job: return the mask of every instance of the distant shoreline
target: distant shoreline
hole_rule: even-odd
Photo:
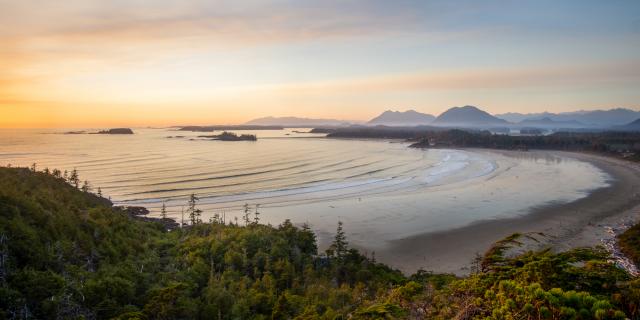
[[[480,221],[464,227],[443,231],[422,234],[392,241],[389,248],[379,255],[380,259],[405,272],[413,272],[420,268],[431,271],[453,273],[460,275],[468,273],[468,267],[477,253],[482,254],[495,242],[513,233],[542,232],[544,236],[539,237],[539,243],[528,244],[524,249],[538,249],[550,246],[555,252],[577,247],[592,247],[602,244],[602,240],[612,236],[607,234],[604,226],[619,223],[624,220],[640,218],[640,166],[631,162],[592,154],[557,151],[531,151],[529,152],[550,153],[590,163],[612,176],[611,186],[592,191],[587,197],[565,204],[551,204],[533,209],[527,214],[519,217]],[[508,155],[514,151],[491,150],[490,151]]]

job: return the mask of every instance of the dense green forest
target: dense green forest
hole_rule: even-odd
[[[429,147],[433,146],[446,147],[474,147],[512,150],[517,149],[541,149],[597,152],[614,154],[625,153],[634,153],[640,150],[640,133],[634,132],[558,132],[548,135],[515,136],[503,134],[493,134],[487,131],[475,132],[460,130],[448,130],[436,132],[429,132],[420,137],[414,147]]]
[[[548,251],[530,252],[513,257],[505,253],[527,235],[515,235],[498,243],[475,261],[472,274],[465,278],[421,271],[409,277],[351,249],[340,224],[332,247],[319,253],[314,233],[306,226],[295,226],[287,220],[277,227],[252,222],[241,225],[197,222],[187,228],[169,231],[159,222],[141,220],[111,205],[110,201],[90,192],[88,184],[81,185],[76,171],[66,178],[59,172],[36,172],[35,166],[31,169],[17,168],[0,168],[0,319],[625,319],[640,319],[640,282],[608,262],[606,253],[599,249],[577,249],[557,254]]]
[[[497,134],[487,131],[467,129],[453,129],[430,127],[379,127],[358,127],[334,129],[329,133],[327,137],[341,138],[394,139],[406,139],[413,142],[412,147],[423,148],[485,148],[511,150],[527,150],[532,149],[578,151],[594,152],[623,157],[634,160],[640,160],[640,132],[557,132],[547,135],[527,135],[517,136],[505,134]]]

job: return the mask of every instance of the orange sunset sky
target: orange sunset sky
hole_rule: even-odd
[[[466,1],[143,1],[0,1],[0,128],[31,127],[95,127],[241,123],[261,116],[291,116],[367,120],[387,109],[412,109],[436,115],[452,106],[472,104],[492,113],[514,112],[571,111],[579,109],[640,108],[640,1]]]

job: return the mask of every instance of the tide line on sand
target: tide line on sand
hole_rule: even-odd
[[[632,270],[630,261],[624,259],[615,246],[615,234],[624,230],[620,226],[620,221],[625,221],[624,225],[629,225],[640,221],[640,167],[630,162],[591,154],[548,151],[535,151],[536,153],[566,157],[590,163],[613,177],[608,186],[592,191],[588,196],[572,202],[561,204],[552,204],[534,209],[527,214],[517,217],[480,221],[464,227],[442,231],[426,233],[393,241],[388,249],[375,252],[380,260],[391,261],[393,265],[408,273],[421,268],[436,272],[447,272],[462,275],[470,273],[468,268],[475,256],[484,252],[494,243],[514,233],[532,233],[539,232],[545,235],[544,240],[537,244],[535,249],[550,247],[556,252],[578,247],[592,247],[609,243],[609,249],[612,254],[612,261]],[[612,232],[605,226],[617,226]]]

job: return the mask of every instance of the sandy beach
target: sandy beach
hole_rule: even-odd
[[[628,210],[640,203],[640,170],[629,163],[593,155],[546,151],[512,152],[481,149],[409,149],[407,143],[374,140],[304,139],[287,138],[288,131],[278,131],[256,144],[217,144],[196,138],[200,133],[183,133],[186,139],[168,138],[166,130],[136,129],[136,134],[130,137],[104,136],[100,145],[96,147],[94,135],[43,134],[39,131],[6,134],[5,145],[0,146],[0,161],[28,167],[36,157],[39,168],[79,169],[82,179],[88,180],[119,205],[145,206],[158,218],[161,205],[166,204],[168,216],[178,220],[190,194],[197,193],[205,222],[217,213],[232,222],[234,217],[241,219],[244,204],[259,206],[261,223],[277,225],[288,219],[299,225],[307,222],[316,233],[320,250],[324,250],[332,241],[338,220],[342,221],[350,246],[370,255],[375,251],[377,260],[409,273],[421,268],[438,272],[466,273],[469,263],[477,253],[483,253],[492,243],[515,232],[544,232],[543,245],[550,245],[559,250],[575,246],[591,246],[612,235],[603,226],[614,226],[640,210]],[[25,136],[34,143],[24,143]]]
[[[554,250],[564,250],[575,247],[600,245],[605,238],[613,236],[605,231],[605,227],[640,218],[640,167],[630,162],[591,154],[548,151],[531,151],[531,153],[554,154],[590,163],[612,176],[611,186],[593,191],[589,196],[567,204],[549,205],[533,209],[530,213],[519,217],[481,221],[456,229],[422,234],[392,241],[387,251],[377,253],[380,259],[389,263],[407,273],[411,273],[420,268],[436,272],[446,272],[462,275],[468,273],[470,263],[476,255],[485,251],[496,241],[516,232],[539,232],[543,234],[537,247],[550,247]],[[495,151],[508,155],[509,151]]]

